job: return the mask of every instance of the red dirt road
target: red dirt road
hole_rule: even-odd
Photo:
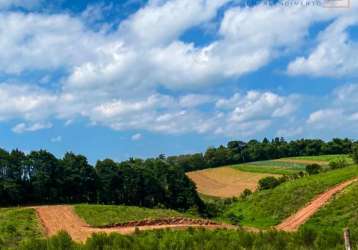
[[[301,209],[296,213],[286,219],[280,224],[276,226],[276,229],[289,232],[295,231],[311,217],[315,213],[323,206],[337,193],[341,191],[354,182],[358,180],[358,179],[352,179],[354,180],[349,180],[342,183],[330,189],[317,197],[311,201],[308,205]]]
[[[129,234],[134,233],[136,229],[141,230],[149,230],[170,228],[175,229],[185,229],[189,227],[200,227],[209,229],[224,228],[235,228],[234,226],[219,224],[203,220],[182,219],[178,221],[178,218],[171,224],[166,224],[161,221],[156,221],[156,223],[146,222],[149,225],[143,225],[143,223],[137,222],[139,226],[118,226],[106,228],[94,228],[90,226],[84,221],[76,215],[71,206],[63,205],[56,206],[45,206],[33,207],[35,208],[40,219],[45,232],[48,237],[56,234],[62,230],[66,231],[71,235],[72,239],[78,242],[83,242],[94,233],[104,232],[105,233],[109,233],[116,232],[122,234]],[[167,222],[169,220],[162,220]]]

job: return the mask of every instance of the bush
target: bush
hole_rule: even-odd
[[[263,190],[272,189],[277,186],[281,184],[281,183],[277,178],[270,176],[263,178],[259,180],[259,190]]]
[[[332,169],[336,169],[343,168],[349,165],[348,164],[348,163],[346,159],[344,158],[336,158],[338,159],[331,160],[329,163],[330,168]]]
[[[310,164],[306,166],[306,172],[310,175],[318,174],[322,169],[322,167],[318,164]]]
[[[241,194],[240,197],[241,199],[245,199],[252,194],[252,191],[251,190],[246,188]]]
[[[358,164],[358,143],[354,144],[354,145],[352,149],[352,156],[354,163]]]

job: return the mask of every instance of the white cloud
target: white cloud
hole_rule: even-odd
[[[306,57],[298,57],[288,65],[288,73],[294,75],[303,74],[319,76],[326,76],[335,77],[351,75],[357,75],[358,69],[358,63],[356,59],[358,52],[358,43],[350,40],[347,30],[350,27],[358,25],[358,16],[349,16],[349,15],[338,19],[328,27],[327,27],[325,31],[320,34],[317,47]]]
[[[4,84],[0,84],[0,120],[7,120],[20,117],[26,120],[31,121],[36,121],[41,120],[50,116],[54,114],[55,110],[55,106],[58,105],[58,100],[56,96],[52,95],[41,89],[31,86],[26,85]]]
[[[44,129],[48,129],[52,127],[52,124],[50,123],[36,123],[30,124],[20,123],[13,127],[12,130],[13,132],[19,134],[27,132],[32,132]]]
[[[0,10],[3,9],[7,9],[13,7],[21,7],[27,9],[33,9],[33,8],[38,6],[42,1],[43,0],[0,0]]]
[[[133,141],[137,141],[142,139],[142,135],[139,133],[132,135],[131,140]]]

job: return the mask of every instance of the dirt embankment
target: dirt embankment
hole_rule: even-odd
[[[56,234],[61,230],[66,231],[71,235],[72,239],[79,242],[83,242],[94,233],[104,232],[105,233],[109,233],[116,232],[122,234],[130,234],[138,230],[150,230],[170,228],[175,229],[185,229],[191,227],[212,229],[223,228],[234,228],[234,226],[216,223],[212,221],[198,219],[182,218],[171,218],[152,220],[137,221],[119,224],[110,226],[111,227],[95,228],[90,226],[84,221],[76,215],[71,206],[63,205],[56,206],[42,206],[34,207],[36,210],[45,232],[48,237]]]

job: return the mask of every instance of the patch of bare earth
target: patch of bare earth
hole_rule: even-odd
[[[279,176],[279,175],[260,173],[245,172],[228,167],[221,167],[196,171],[187,173],[188,177],[195,183],[197,187],[197,191],[202,194],[212,196],[226,198],[235,196],[239,196],[245,189],[249,189],[253,191],[257,189],[258,181],[262,178],[269,176]]]
[[[354,180],[349,180],[342,183],[330,189],[322,194],[318,196],[314,199],[307,205],[296,213],[286,219],[280,224],[276,226],[276,229],[284,231],[296,231],[303,224],[314,214],[323,206],[337,193],[341,191],[354,182],[358,180],[358,179],[352,179]]]
[[[172,229],[185,229],[191,227],[198,227],[210,229],[225,228],[235,228],[230,225],[221,224],[206,220],[185,218],[172,218],[153,220],[145,220],[141,221],[124,223],[104,228],[95,228],[90,226],[76,214],[71,206],[65,205],[58,205],[56,206],[42,206],[34,207],[36,210],[41,222],[47,236],[52,236],[61,231],[67,231],[73,239],[78,242],[83,242],[94,233],[104,232],[105,233],[109,233],[116,232],[122,234],[129,234],[133,233],[137,230],[150,230],[171,228]]]

